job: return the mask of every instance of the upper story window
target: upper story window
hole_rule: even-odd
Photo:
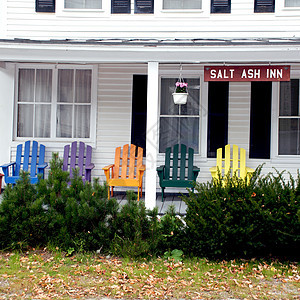
[[[231,0],[211,0],[211,13],[230,13],[231,11]]]
[[[72,139],[79,138],[91,140],[95,126],[96,97],[95,96],[95,76],[93,67],[69,66],[57,66],[52,65],[44,66],[26,66],[18,66],[18,82],[16,96],[16,108],[17,114],[16,133],[16,137],[25,138],[47,138],[51,139],[66,138]]]
[[[69,9],[101,9],[102,7],[102,0],[64,0],[64,8]]]
[[[176,9],[180,10],[189,9],[202,9],[202,0],[163,0],[163,9]]]
[[[129,0],[111,0],[111,13],[114,14],[130,14],[131,12],[131,1]],[[134,0],[134,13],[143,14],[150,14],[154,13],[154,0]]]
[[[273,13],[275,10],[275,0],[255,0],[254,5],[254,12],[257,13]]]
[[[284,5],[286,7],[300,7],[300,0],[285,0]]]

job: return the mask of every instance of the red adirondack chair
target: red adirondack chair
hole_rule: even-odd
[[[79,147],[77,152],[77,143],[75,140],[71,145],[71,150],[69,145],[64,146],[63,165],[63,171],[70,171],[70,175],[71,179],[73,175],[73,169],[78,168],[79,170],[79,176],[82,176],[83,181],[91,181],[91,172],[94,167],[94,163],[91,163],[92,153],[92,147],[82,142],[79,143]]]

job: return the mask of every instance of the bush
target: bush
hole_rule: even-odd
[[[300,210],[299,202],[300,180],[299,173],[296,181],[290,175],[290,180],[286,182],[283,177],[283,173],[270,174],[260,178],[261,166],[255,172],[249,183],[234,176],[233,178],[227,177],[225,186],[221,178],[217,181],[212,181],[205,184],[196,184],[195,193],[189,192],[189,196],[183,198],[188,207],[185,220],[187,225],[187,234],[190,248],[193,255],[212,258],[260,257],[269,255],[280,256],[295,256],[299,245],[300,224],[299,220]]]
[[[30,180],[29,173],[21,171],[20,175],[20,179],[13,189],[9,184],[4,191],[2,201],[0,207],[0,245],[1,249],[9,248],[10,249],[21,249],[30,246],[34,247],[40,245],[45,244],[47,239],[47,215],[43,207],[43,204],[41,200],[37,198],[37,191],[35,185],[30,184]]]

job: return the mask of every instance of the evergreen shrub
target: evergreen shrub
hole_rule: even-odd
[[[260,176],[262,166],[259,166],[249,181],[242,180],[233,175],[231,179],[228,175],[224,181],[220,178],[216,181],[195,185],[195,193],[190,191],[188,196],[182,197],[187,205],[187,214],[185,219],[187,227],[186,231],[191,255],[212,258],[263,257],[271,256],[292,257],[299,256],[300,228],[300,178],[299,173],[295,181],[291,175],[288,179],[284,178],[284,173],[275,171],[275,175],[271,173],[265,176]]]

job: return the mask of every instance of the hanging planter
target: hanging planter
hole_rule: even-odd
[[[187,88],[188,84],[184,82],[181,72],[182,72],[182,66],[180,66],[180,75],[175,85],[175,90],[173,94],[173,100],[175,104],[181,104],[179,105],[186,104],[187,100],[188,94]]]
[[[177,93],[175,92],[171,95],[173,95],[173,100],[175,104],[186,104],[188,95],[188,93]]]

